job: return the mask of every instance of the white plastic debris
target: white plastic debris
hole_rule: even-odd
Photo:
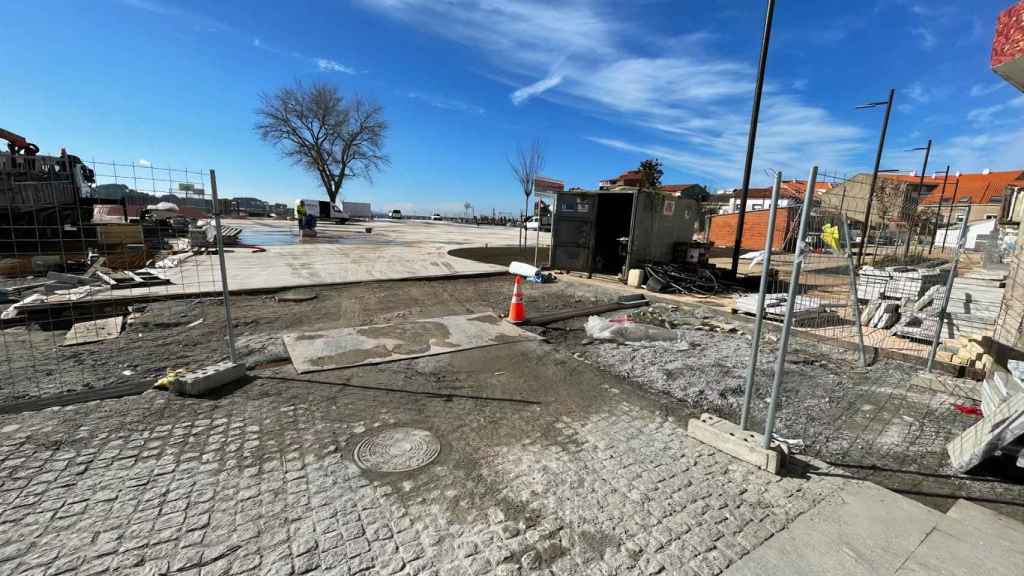
[[[536,277],[541,273],[540,269],[529,264],[523,263],[524,262],[512,261],[509,266],[509,273],[515,275],[526,277]]]
[[[599,316],[590,316],[585,326],[586,335],[593,339],[635,344],[649,342],[679,342],[680,338],[677,332],[673,330],[646,324],[636,323],[624,317],[610,320]]]

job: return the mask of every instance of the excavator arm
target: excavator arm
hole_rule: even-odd
[[[24,137],[4,129],[0,128],[0,140],[6,140],[8,143],[8,149],[11,154],[23,154],[29,156],[34,156],[38,154],[39,150],[38,146],[27,141]]]

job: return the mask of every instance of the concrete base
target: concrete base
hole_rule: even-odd
[[[244,364],[237,364],[230,361],[225,361],[199,370],[186,373],[173,384],[173,391],[179,394],[191,396],[201,395],[239,379],[246,374],[246,368]]]
[[[784,462],[785,455],[774,447],[768,449],[762,448],[764,435],[749,431],[744,431],[736,424],[706,413],[701,415],[700,419],[690,419],[688,427],[688,435],[697,440],[720,450],[728,454],[774,474],[778,474]]]

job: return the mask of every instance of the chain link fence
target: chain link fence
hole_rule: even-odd
[[[85,163],[70,154],[59,157],[0,155],[0,410],[69,402],[142,389],[173,369],[193,368],[223,359],[230,353],[224,318],[229,301],[223,286],[217,242],[237,233],[213,222],[216,193],[211,171],[164,168],[143,164],[104,162]]]

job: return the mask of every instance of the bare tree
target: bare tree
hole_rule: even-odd
[[[262,140],[276,146],[284,157],[318,176],[331,202],[335,202],[347,178],[361,178],[372,181],[372,176],[391,163],[382,150],[389,125],[383,118],[383,109],[378,103],[355,96],[345,99],[334,86],[322,83],[315,83],[307,87],[300,82],[291,87],[282,88],[272,94],[261,94],[255,128]]]
[[[885,178],[881,178],[874,191],[874,201],[876,208],[874,216],[879,219],[879,226],[878,239],[880,239],[884,230],[889,227],[890,223],[895,219],[906,220],[908,216],[908,200],[910,196],[910,185],[906,182]],[[865,227],[870,228],[870,222]]]
[[[528,148],[518,147],[515,159],[508,159],[509,164],[516,179],[525,197],[525,214],[529,215],[529,199],[533,192],[534,180],[544,168],[544,155],[542,146],[538,140],[534,140]]]

